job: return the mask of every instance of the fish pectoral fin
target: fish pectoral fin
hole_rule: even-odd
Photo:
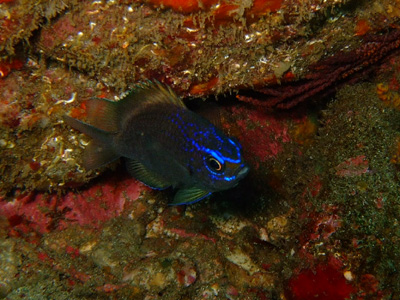
[[[126,165],[129,173],[138,180],[145,184],[146,185],[154,189],[165,189],[171,186],[171,183],[168,182],[158,175],[152,172],[151,172],[142,164],[132,159],[127,159],[126,161]]]
[[[178,190],[176,194],[175,195],[174,199],[170,205],[175,205],[192,204],[197,202],[210,195],[212,193],[211,192],[203,190],[199,188],[195,187],[190,187],[192,188],[182,189]]]

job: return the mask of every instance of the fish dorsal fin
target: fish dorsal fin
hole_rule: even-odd
[[[186,107],[182,101],[169,86],[164,85],[157,81],[148,81],[148,82],[137,84],[135,88],[119,101],[113,101],[101,98],[92,98],[87,103],[88,119],[90,124],[98,128],[108,132],[118,132],[122,120],[124,120],[126,116],[132,116],[135,112],[144,109],[147,105],[158,104],[163,104],[167,103],[182,107]]]
[[[171,186],[171,183],[168,182],[162,178],[160,176],[149,171],[140,163],[135,160],[131,159],[126,159],[126,165],[128,170],[130,174],[138,180],[150,187],[154,189],[165,189]]]
[[[148,81],[148,82],[137,84],[135,88],[130,92],[121,100],[118,102],[119,106],[119,110],[121,114],[126,114],[133,111],[144,107],[148,105],[159,104],[172,104],[177,106],[187,108],[182,101],[174,92],[170,87],[163,84],[157,81]]]
[[[175,196],[173,202],[169,204],[171,205],[175,205],[192,204],[199,201],[208,196],[212,193],[209,192],[196,187],[190,187],[192,188],[182,189],[178,190]]]
[[[214,102],[207,102],[207,103],[203,101],[204,102],[201,102],[196,110],[194,110],[195,113],[201,116],[208,121],[218,128],[223,128],[221,120],[222,118],[221,112],[221,108]]]
[[[112,101],[107,99],[99,98],[91,98],[87,103],[87,110],[89,123],[95,127],[103,130],[109,132],[117,132],[119,127],[120,118],[119,113],[119,107],[118,102]]]

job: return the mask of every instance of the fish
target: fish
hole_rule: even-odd
[[[249,167],[242,156],[242,147],[236,138],[229,137],[209,121],[187,108],[183,102],[170,87],[157,81],[149,81],[138,85],[119,101],[113,101],[101,98],[93,98],[87,102],[87,115],[88,123],[65,115],[64,120],[66,124],[92,138],[83,154],[83,165],[88,171],[108,164],[122,157],[125,159],[128,172],[135,178],[153,189],[162,190],[172,187],[177,190],[171,205],[191,204],[200,201],[215,192],[226,190],[235,186],[249,173]]]

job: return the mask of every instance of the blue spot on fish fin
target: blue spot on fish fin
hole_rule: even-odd
[[[145,167],[140,163],[135,160],[131,159],[126,159],[126,165],[129,172],[132,176],[146,185],[154,189],[158,189],[160,190],[165,189],[171,186],[171,183],[168,182],[158,175],[151,172]]]
[[[178,190],[176,194],[175,195],[174,199],[170,205],[175,205],[192,204],[197,202],[210,195],[212,193],[196,187],[190,187],[192,188],[182,189]]]
[[[182,101],[174,92],[170,87],[163,84],[157,81],[148,81],[148,82],[137,84],[136,86],[128,95],[118,102],[119,110],[122,116],[126,115],[131,116],[133,111],[139,111],[144,108],[148,105],[159,104],[172,104],[181,107],[186,108],[185,104]]]

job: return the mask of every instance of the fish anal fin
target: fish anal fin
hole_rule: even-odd
[[[168,182],[160,176],[150,171],[140,163],[135,160],[131,159],[127,159],[126,161],[126,165],[129,172],[132,176],[146,185],[154,189],[158,189],[160,190],[165,189],[171,186],[171,183]]]
[[[176,192],[174,199],[170,204],[171,205],[175,205],[192,204],[197,202],[210,195],[212,193],[211,192],[203,190],[199,188],[195,187],[190,187],[192,188],[181,189]]]

